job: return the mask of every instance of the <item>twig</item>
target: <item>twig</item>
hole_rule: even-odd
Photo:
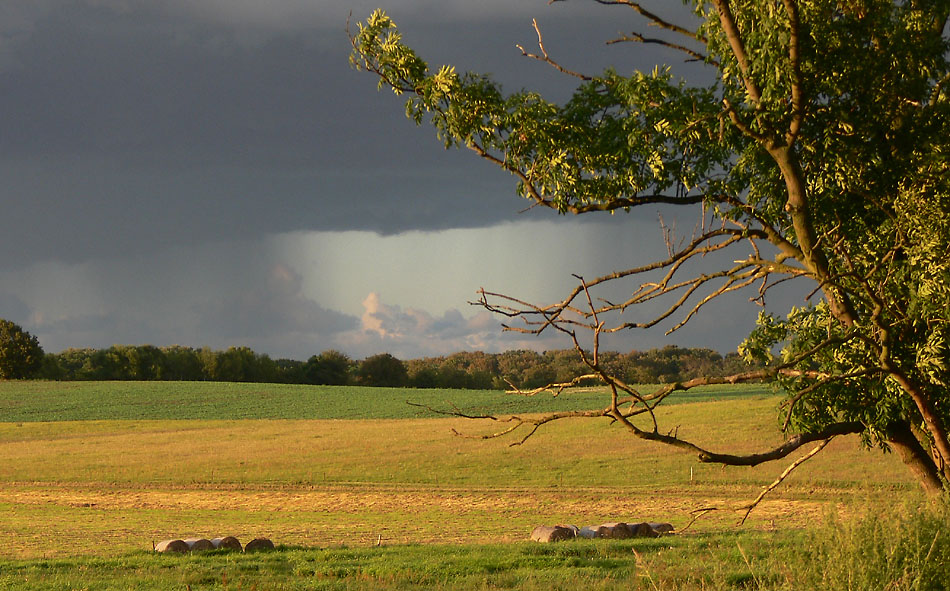
[[[562,73],[573,76],[585,81],[589,81],[593,79],[591,77],[565,68],[555,61],[550,58],[543,44],[543,38],[537,20],[533,19],[532,23],[538,38],[538,45],[542,55],[538,55],[529,53],[520,45],[515,46],[521,51],[523,56],[538,60],[547,63]]]
[[[636,32],[622,35],[606,42],[609,45],[627,42],[637,42],[645,44],[656,44],[685,53],[691,58],[688,61],[701,61],[705,62],[708,57],[683,45],[670,42],[662,39],[646,37]],[[719,66],[717,61],[712,61],[710,65]]]
[[[738,524],[743,525],[752,511],[761,501],[764,497],[778,486],[799,466],[820,452],[835,437],[833,436],[822,441],[808,453],[789,465],[775,481],[763,490],[753,502],[746,507],[746,512]]]
[[[694,515],[687,525],[678,531],[677,533],[681,533],[685,531],[690,527],[700,518],[713,511],[717,511],[719,509],[716,507],[708,507],[690,511]]]

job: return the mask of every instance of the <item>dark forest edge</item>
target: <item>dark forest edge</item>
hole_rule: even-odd
[[[503,353],[459,352],[446,356],[401,360],[387,353],[372,356],[362,360],[353,360],[339,351],[329,350],[303,361],[288,359],[274,359],[245,347],[232,347],[222,351],[205,348],[116,345],[105,349],[82,348],[47,354],[34,378],[64,381],[102,380],[251,382],[323,385],[353,385],[424,388],[481,389],[537,388],[559,381],[566,381],[583,372],[574,350],[559,350],[540,353],[528,350],[507,351]],[[602,358],[630,383],[669,383],[688,380],[699,376],[728,375],[749,367],[737,354],[722,355],[709,349],[668,346],[663,348],[641,351],[602,353]]]
[[[467,352],[403,361],[388,353],[377,354],[362,360],[353,360],[343,352],[327,350],[304,361],[272,358],[244,346],[218,350],[182,346],[116,345],[103,349],[71,348],[58,353],[44,353],[37,339],[12,322],[0,319],[0,379],[38,379],[60,381],[204,381],[463,389],[534,389],[560,382],[568,382],[588,372],[574,350],[535,351],[518,350],[501,353]],[[600,354],[602,365],[629,383],[674,383],[702,377],[725,376],[754,369],[736,353],[724,355],[706,348],[683,348],[671,345],[663,348],[625,353],[607,352]],[[579,387],[598,383],[592,378],[591,383],[576,381]]]

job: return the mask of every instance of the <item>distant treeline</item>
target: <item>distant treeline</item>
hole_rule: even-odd
[[[142,380],[256,382],[325,385],[359,385],[428,388],[507,389],[512,384],[524,390],[570,380],[587,372],[574,350],[538,352],[522,350],[493,354],[478,352],[462,352],[443,357],[433,357],[403,361],[385,353],[357,361],[338,351],[328,350],[305,361],[271,358],[245,347],[232,347],[223,351],[206,348],[138,346],[115,345],[106,349],[69,349],[59,353],[46,355],[39,378],[53,380]],[[722,355],[712,350],[669,346],[659,349],[626,353],[600,352],[600,363],[629,383],[668,383],[703,376],[723,376],[750,369],[736,354]]]

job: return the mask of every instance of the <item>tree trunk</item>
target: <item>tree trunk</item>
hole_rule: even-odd
[[[888,443],[897,451],[905,465],[911,470],[926,493],[931,496],[941,494],[945,488],[944,482],[941,478],[939,469],[931,457],[914,435],[908,423],[904,422],[890,424],[887,433]]]

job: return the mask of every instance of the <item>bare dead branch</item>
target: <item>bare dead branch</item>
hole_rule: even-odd
[[[582,277],[578,275],[573,276],[580,281],[587,299],[590,313],[594,320],[593,324],[595,328],[593,338],[593,359],[589,364],[591,368],[597,369],[599,365],[598,361],[599,355],[600,334],[603,326],[598,319],[597,314],[597,310],[593,303],[588,286]],[[582,350],[576,338],[573,334],[575,347],[579,350]],[[586,355],[582,354],[582,359],[586,361]],[[614,390],[614,398],[616,398],[616,393]]]
[[[693,516],[691,520],[682,528],[677,531],[681,533],[685,531],[690,527],[700,518],[704,516],[710,512],[720,510],[716,507],[707,507],[694,510],[690,512]]]
[[[727,195],[718,195],[716,201],[740,209],[753,220],[760,225],[761,230],[766,236],[767,241],[778,248],[781,252],[780,258],[775,261],[779,263],[790,258],[794,260],[803,261],[804,255],[799,247],[789,241],[780,231],[767,221],[763,217],[759,211],[749,204],[735,197]]]
[[[433,413],[446,416],[450,416],[469,419],[488,419],[498,421],[499,419],[492,415],[472,415],[462,412],[456,405],[451,404],[453,410],[447,411],[435,408],[430,406],[417,403],[407,400],[405,404],[412,406],[425,409]]]
[[[802,446],[812,442],[828,439],[834,436],[861,433],[865,428],[864,423],[850,421],[833,424],[818,432],[796,435],[769,452],[745,455],[718,454],[709,452],[702,452],[699,458],[701,462],[741,466],[754,466],[758,464],[783,458]]]
[[[657,38],[649,38],[636,32],[632,32],[607,41],[608,45],[630,42],[634,42],[646,44],[654,44],[659,45],[684,53],[690,57],[689,61],[701,61],[706,62],[708,58],[704,55],[683,45],[678,44]],[[711,65],[718,66],[718,62],[712,60]]]
[[[538,38],[538,45],[542,55],[530,54],[520,45],[515,46],[521,51],[523,56],[538,60],[548,64],[560,72],[580,79],[588,82],[594,78],[565,68],[551,58],[544,46],[542,34],[536,19],[533,19],[532,23]]]
[[[777,487],[799,466],[816,455],[826,447],[835,436],[822,440],[818,445],[805,455],[797,459],[786,468],[776,480],[763,490],[751,504],[744,508],[747,510],[737,525],[743,525],[751,513],[765,497],[769,493]]]
[[[632,0],[594,0],[598,3],[604,5],[623,5],[629,7],[650,21],[651,25],[686,36],[706,45],[707,39],[703,36],[670,22],[643,8],[640,3]]]
[[[667,335],[681,328],[693,317],[698,313],[701,308],[719,296],[741,289],[750,285],[758,278],[757,269],[753,269],[743,273],[727,274],[729,279],[718,289],[703,298],[689,310],[682,320],[666,332]]]
[[[567,389],[574,388],[579,384],[588,380],[601,378],[599,374],[587,374],[578,376],[567,382],[552,383],[544,386],[528,390],[522,390],[507,380],[505,380],[511,388],[505,393],[518,395],[526,397],[531,397],[544,392],[550,392],[552,396],[556,397]],[[574,392],[580,391],[575,389]]]
[[[726,228],[709,231],[695,238],[683,248],[666,259],[637,267],[604,275],[585,282],[588,288],[619,279],[637,275],[641,275],[657,270],[667,268],[677,269],[688,259],[717,251],[739,242],[750,235],[764,237],[760,232]],[[508,296],[481,291],[482,295],[490,295],[523,306],[522,313],[509,313],[504,315],[511,317],[524,315],[523,310],[530,310],[535,313],[542,312],[549,313],[554,311],[567,309],[572,301],[586,289],[580,284],[563,300],[557,304],[544,307],[535,306]],[[669,275],[657,284],[646,284],[642,292],[638,292],[629,300],[621,304],[611,305],[605,309],[622,310],[638,302],[647,301],[645,294],[652,297],[656,291],[668,288],[674,290],[681,289],[692,283],[684,282],[669,286]],[[722,242],[704,246],[702,244],[716,238],[723,238]],[[704,276],[709,279],[718,277],[718,274]]]

